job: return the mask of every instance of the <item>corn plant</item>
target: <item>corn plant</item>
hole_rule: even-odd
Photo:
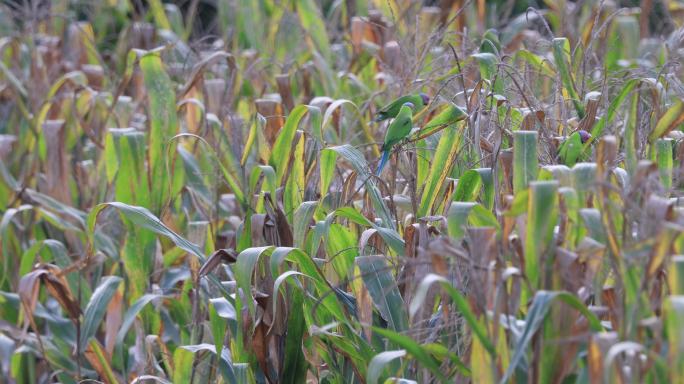
[[[164,2],[54,0],[50,2],[7,2],[0,6],[0,366],[7,382],[332,383],[682,382],[684,375],[684,211],[681,206],[684,146],[684,92],[682,67],[684,6],[680,1],[630,3],[547,1],[543,9],[521,9],[515,2],[489,1],[264,1]],[[393,147],[385,171],[376,173],[386,130],[393,120],[376,121],[381,108],[402,95],[428,94],[430,101],[413,111],[411,131]]]

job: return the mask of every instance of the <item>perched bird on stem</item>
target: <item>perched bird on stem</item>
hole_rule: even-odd
[[[429,104],[430,99],[428,95],[424,93],[415,94],[402,96],[396,99],[381,109],[374,121],[379,122],[391,118],[396,118],[400,110],[405,103],[412,103],[416,111],[421,109]]]
[[[406,102],[401,105],[395,118],[390,124],[387,130],[382,148],[382,154],[376,173],[379,176],[390,156],[393,146],[409,135],[412,128],[413,111],[415,106],[412,102]]]
[[[578,162],[582,154],[583,144],[587,142],[591,138],[591,134],[584,130],[579,130],[570,135],[566,140],[561,143],[558,150],[558,159],[564,164],[570,167],[574,166],[574,164]]]

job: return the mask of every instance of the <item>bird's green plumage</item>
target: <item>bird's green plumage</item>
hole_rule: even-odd
[[[399,112],[402,107],[404,103],[411,102],[414,106],[415,110],[419,110],[425,107],[423,97],[419,94],[412,94],[399,97],[384,107],[380,109],[377,116],[376,121],[380,121],[385,120],[391,118],[397,117]]]
[[[395,118],[389,126],[386,133],[384,143],[382,149],[385,150],[390,150],[392,146],[399,142],[409,134],[412,128],[412,119],[413,111],[409,106],[402,105],[400,108]]]
[[[409,135],[412,128],[412,123],[413,111],[411,102],[407,102],[407,104],[401,106],[395,118],[390,124],[386,132],[384,142],[382,148],[382,156],[376,171],[376,175],[380,175],[384,166],[389,159],[391,151],[393,146]]]
[[[583,148],[581,137],[579,132],[576,132],[571,135],[560,145],[558,153],[559,158],[562,163],[570,167],[574,166],[580,157]]]

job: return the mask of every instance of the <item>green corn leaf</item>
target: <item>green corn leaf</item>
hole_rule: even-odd
[[[92,338],[89,343],[89,350],[92,352],[99,363],[105,380],[108,382],[117,382],[117,377],[115,376],[110,363],[110,359],[106,355],[98,341]]]
[[[144,54],[140,59],[140,67],[148,94],[148,99],[150,126],[148,141],[149,182],[151,183],[151,206],[154,212],[158,214],[165,205],[170,197],[170,181],[167,157],[168,140],[172,138],[178,132],[178,123],[176,113],[175,91],[171,80],[165,70],[158,52],[150,52]]]
[[[596,171],[597,167],[596,163],[577,163],[571,168],[573,180],[572,186],[578,193],[582,194],[590,191],[595,189]]]
[[[454,201],[473,201],[477,198],[483,183],[480,173],[475,170],[468,170],[459,178],[453,198]]]
[[[12,85],[23,98],[25,98],[29,95],[22,83],[2,61],[0,61],[0,73],[2,73],[7,81]]]
[[[520,49],[515,52],[514,56],[516,60],[519,58],[524,61],[528,63],[532,68],[531,69],[537,70],[545,76],[550,77],[555,77],[556,70],[550,61],[543,58],[529,51],[524,49]]]
[[[621,61],[626,61],[636,59],[638,54],[638,44],[632,44],[631,42],[640,41],[640,26],[637,17],[630,15],[618,15],[613,19],[609,33],[609,38],[608,43],[611,48],[606,52],[605,63],[606,67],[610,70],[618,70],[625,67]]]
[[[428,148],[428,140],[420,140],[416,142],[416,164],[416,185],[424,185],[426,180],[429,173],[430,165],[430,158],[431,152]]]
[[[154,20],[158,27],[162,29],[171,30],[171,25],[168,19],[164,10],[164,6],[161,0],[150,0],[149,3],[151,12],[153,16]]]
[[[541,169],[540,174],[538,180],[557,180],[561,186],[572,186],[572,174],[571,170],[568,166],[561,164],[554,164],[545,166]]]
[[[677,295],[684,295],[684,256],[680,255],[672,257],[671,263],[668,269],[668,283],[672,294]]]
[[[149,206],[150,201],[148,176],[145,167],[146,154],[144,134],[132,128],[110,129],[105,142],[105,151],[107,178],[111,182],[115,182],[115,196],[118,201],[129,204]]]
[[[534,288],[540,287],[541,272],[543,267],[539,262],[545,258],[549,264],[553,262],[544,256],[548,253],[554,252],[552,248],[554,228],[556,226],[558,218],[558,181],[537,181],[531,183],[528,204],[525,250],[525,274],[531,285]]]
[[[169,142],[172,142],[181,138],[192,138],[197,140],[201,143],[208,149],[205,153],[209,155],[215,162],[218,166],[225,181],[235,195],[235,198],[241,203],[242,207],[247,207],[247,202],[245,197],[245,193],[242,186],[240,185],[239,178],[232,174],[230,170],[223,165],[223,163],[209,143],[202,137],[189,133],[180,133],[170,138]],[[275,179],[271,174],[271,172],[264,170],[264,166],[260,166],[259,169],[263,170],[267,178],[266,186],[274,185]]]
[[[274,143],[269,162],[272,167],[276,170],[276,179],[279,186],[282,182],[282,178],[285,176],[286,167],[289,161],[291,154],[293,145],[292,144],[295,137],[297,128],[302,119],[307,113],[309,108],[316,108],[302,105],[297,106],[291,111],[284,124]]]
[[[29,196],[31,200],[47,210],[51,211],[55,213],[69,218],[76,222],[78,226],[76,230],[81,231],[85,226],[86,213],[80,210],[62,202],[52,197],[29,188],[25,188],[24,193]]]
[[[182,159],[183,168],[186,179],[187,188],[191,189],[202,199],[208,204],[210,204],[212,200],[212,192],[210,192],[210,187],[206,181],[200,167],[201,167],[200,162],[191,152],[185,150],[182,146],[178,146],[177,151],[181,161]],[[174,187],[174,192],[177,193],[177,192]]]
[[[632,175],[636,172],[637,164],[637,136],[636,136],[638,121],[638,109],[639,99],[638,94],[631,96],[631,99],[625,120],[623,140],[625,155],[625,160],[626,168],[630,175]]]
[[[495,196],[494,181],[494,176],[491,168],[477,168],[473,170],[475,170],[479,175],[482,182],[482,191],[480,195],[481,201],[484,207],[489,210],[493,209]]]
[[[105,276],[99,285],[93,293],[84,311],[80,342],[81,348],[85,348],[91,337],[94,336],[105,314],[108,305],[117,290],[119,285],[123,279],[117,276]]]
[[[180,348],[176,348],[173,354],[173,364],[172,377],[174,383],[179,382],[189,382],[191,378],[192,372],[192,363],[194,359],[194,353],[185,346],[181,346]]]
[[[655,160],[658,166],[661,182],[666,191],[672,187],[673,181],[673,140],[668,138],[669,139],[657,139],[655,143]]]
[[[168,3],[163,5],[165,16],[169,24],[169,28],[167,28],[177,35],[182,37],[184,41],[187,40],[189,33],[186,32],[181,11],[177,5]],[[192,27],[192,20],[189,20],[189,27]],[[156,16],[155,21],[156,23]]]
[[[514,195],[513,201],[509,209],[505,214],[505,216],[510,217],[514,217],[522,215],[527,213],[528,208],[530,188],[522,190]]]
[[[405,309],[405,303],[398,290],[397,283],[392,274],[390,266],[387,264],[383,256],[358,256],[355,261],[361,273],[362,279],[374,303],[392,330],[399,332],[406,330],[408,327],[408,318]]]
[[[605,114],[596,122],[591,132],[592,137],[588,141],[584,143],[585,149],[597,138],[600,136],[607,125],[612,123],[623,102],[631,92],[642,80],[640,79],[632,79],[627,81],[621,89],[617,96],[612,99]]]
[[[143,308],[153,300],[163,296],[156,294],[146,294],[137,299],[135,303],[129,307],[124,315],[123,320],[119,329],[117,333],[116,340],[117,346],[122,344],[127,333],[136,318]]]
[[[483,52],[485,53],[476,53],[471,56],[475,58],[479,65],[481,77],[491,82],[494,81],[492,87],[492,91],[497,94],[503,94],[504,88],[504,84],[501,77],[498,73],[498,65],[499,61],[498,57],[491,53]]]
[[[499,223],[493,213],[477,203],[473,202],[452,202],[447,213],[447,226],[449,236],[455,239],[461,239],[465,236],[466,230],[466,226],[471,225],[477,227],[492,227],[499,228]]]
[[[355,148],[349,145],[344,145],[327,148],[323,151],[333,151],[338,155],[340,155],[349,161],[365,185],[376,213],[383,221],[382,226],[393,230],[396,229],[395,221],[389,209],[385,203],[373,177],[368,164],[362,154]]]
[[[87,222],[88,233],[91,238],[94,236],[95,227],[98,215],[101,211],[110,206],[115,208],[123,215],[133,223],[139,226],[149,230],[159,235],[162,235],[170,239],[177,246],[204,261],[205,257],[199,247],[174,232],[165,225],[146,208],[134,206],[118,202],[111,202],[97,205],[88,215]]]
[[[360,225],[368,227],[372,227],[374,225],[370,221],[357,210],[352,207],[343,207],[336,210],[335,213],[337,216],[345,218],[350,220]]]
[[[311,225],[311,221],[315,212],[319,205],[318,201],[308,201],[303,203],[295,210],[293,218],[293,231],[294,246],[298,248],[304,248],[305,244],[306,234]]]
[[[431,119],[418,131],[417,136],[420,137],[426,137],[441,129],[452,125],[467,118],[468,117],[467,113],[454,104],[450,103],[443,110]]]
[[[534,335],[539,329],[543,322],[552,304],[557,300],[559,300],[576,309],[588,320],[591,329],[599,332],[602,328],[600,321],[577,297],[568,292],[552,291],[538,291],[535,295],[531,306],[525,319],[525,324],[521,334],[516,344],[510,364],[499,383],[505,383],[509,381],[515,370],[521,362],[526,351]]]
[[[323,149],[325,150],[321,150],[319,162],[320,166],[320,183],[319,185],[321,197],[324,197],[328,193],[330,185],[334,177],[335,165],[337,155],[335,151],[327,150]]]
[[[573,249],[576,244],[581,240],[580,237],[582,231],[579,212],[580,204],[577,192],[573,188],[567,187],[559,187],[559,194],[562,198],[562,204],[565,209],[565,214],[568,219],[568,221],[565,233],[566,248]]]
[[[253,27],[259,25],[264,25],[265,16],[260,2],[240,2],[235,5],[225,6],[227,12],[235,13],[234,22],[237,26],[239,41],[242,46],[260,50],[262,49],[266,42],[263,36],[263,31]],[[229,24],[222,24],[224,28],[228,28],[232,29],[236,27]]]
[[[286,260],[292,261],[298,265],[301,272],[307,276],[311,277],[314,281],[319,294],[326,294],[325,298],[322,301],[323,306],[340,319],[344,318],[342,309],[334,295],[328,295],[329,287],[327,280],[325,279],[311,257],[302,251],[296,248],[269,246],[271,247],[260,247],[248,248],[244,250],[239,254],[234,267],[234,272],[237,286],[245,292],[251,292],[251,287],[252,275],[260,257],[270,257],[270,268],[273,275],[277,273],[278,267]],[[247,308],[253,317],[255,313],[255,308],[253,300],[247,300]],[[241,300],[236,300],[236,309],[239,313],[241,309]]]
[[[423,217],[430,214],[436,201],[438,194],[451,170],[457,155],[460,149],[465,124],[461,124],[456,127],[450,127],[444,130],[438,144],[426,182],[422,192],[418,213],[418,217]]]
[[[203,351],[207,351],[212,353],[218,357],[218,361],[219,371],[226,382],[233,383],[238,383],[236,375],[231,357],[230,352],[224,345],[220,354],[217,353],[214,345],[204,343],[193,345],[183,345],[175,349],[173,358],[174,364],[174,383],[181,382],[190,382],[191,380],[193,369],[194,354]]]
[[[538,133],[535,131],[514,131],[514,138],[513,165],[513,187],[515,194],[526,188],[530,182],[536,179],[538,171],[537,144]]]
[[[294,210],[299,207],[303,200],[304,194],[304,189],[306,184],[305,175],[304,152],[305,136],[302,134],[299,140],[294,146],[294,151],[292,154],[291,168],[290,169],[289,176],[285,184],[283,200],[284,209],[290,223],[292,223]]]
[[[432,284],[439,283],[442,288],[445,289],[453,301],[455,306],[475,335],[480,341],[487,352],[494,358],[496,352],[495,348],[491,340],[487,337],[487,332],[484,326],[477,318],[472,310],[468,301],[464,295],[451,285],[449,281],[443,277],[435,274],[428,274],[420,283],[410,304],[409,312],[411,316],[415,315],[422,305],[426,305],[425,301],[428,291]]]
[[[335,354],[328,359],[336,362],[337,360],[335,355],[342,355],[346,360],[352,364],[361,377],[366,377],[366,367],[368,363],[372,358],[373,354],[368,347],[359,348],[359,346],[354,339],[346,337],[329,332],[316,332],[314,335],[322,340],[327,341],[331,346]]]
[[[358,240],[354,231],[346,227],[336,223],[332,223],[329,227],[326,239],[326,251],[328,255],[333,255],[332,264],[340,281],[344,281],[353,268],[355,258],[359,255]]]
[[[452,202],[447,214],[448,232],[449,236],[455,239],[461,239],[465,234],[465,227],[468,223],[468,218],[471,211],[477,204],[473,202]]]
[[[373,331],[381,336],[387,338],[392,343],[404,349],[410,355],[414,358],[424,367],[430,370],[431,373],[441,382],[449,382],[441,371],[436,359],[424,350],[420,345],[410,338],[392,330],[375,327],[371,327]]]
[[[253,248],[249,248],[239,253],[234,269],[235,278],[238,286],[246,294],[251,293],[251,282],[253,273],[260,256],[265,253],[271,253],[274,247],[257,247]],[[247,306],[250,312],[251,316],[254,316],[255,310],[253,300],[247,298]]]
[[[332,57],[331,54],[330,41],[326,29],[325,23],[316,2],[312,0],[298,0],[294,2],[299,19],[302,26],[306,32],[308,38],[312,40],[314,46],[327,61]]]
[[[668,360],[671,371],[671,378],[673,382],[678,382],[684,379],[684,330],[681,325],[684,321],[684,296],[678,295],[671,295],[665,300],[663,317],[665,321],[665,329],[667,334],[668,350]]]
[[[392,350],[378,353],[369,363],[366,378],[366,383],[371,384],[377,384],[382,376],[386,366],[396,359],[406,356],[406,350]]]
[[[498,221],[492,212],[481,205],[477,203],[472,209],[469,215],[468,219],[471,224],[477,227],[490,227],[499,228],[499,223]]]
[[[570,67],[570,47],[567,38],[555,38],[552,43],[553,55],[557,68],[560,73],[561,80],[564,88],[568,94],[576,109],[579,119],[584,118],[586,113],[581,99],[576,90]]]
[[[216,307],[214,304],[214,299],[210,299],[208,306],[209,325],[214,342],[215,350],[221,350],[223,346],[224,342],[225,335],[227,327],[227,321],[220,316]]]
[[[590,237],[595,240],[603,244],[607,244],[607,236],[604,229],[603,224],[601,220],[601,213],[598,209],[588,208],[583,208],[579,210],[580,217],[587,229]]]
[[[287,333],[285,339],[285,356],[283,366],[282,383],[298,383],[306,381],[308,362],[305,356],[302,343],[306,329],[306,325],[305,320],[301,313],[304,309],[303,305],[304,295],[301,291],[296,289],[291,291],[289,299],[289,314],[287,324]]]
[[[352,220],[354,222],[359,225],[372,228],[378,231],[380,235],[388,246],[400,255],[403,255],[405,243],[399,234],[395,231],[391,229],[379,226],[371,222],[355,209],[351,207],[344,207],[335,211],[334,215]],[[328,218],[332,219],[333,215]]]
[[[652,142],[662,137],[680,125],[684,124],[684,101],[678,99],[665,113],[658,121],[655,128],[649,136],[649,141]]]

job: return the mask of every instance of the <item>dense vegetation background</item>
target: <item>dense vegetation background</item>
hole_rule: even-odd
[[[684,66],[684,4],[680,0],[519,2],[515,1],[289,0],[235,1],[54,0],[2,2],[0,13],[0,383],[136,382],[183,383],[407,383],[454,382],[627,383],[684,382],[684,207],[679,200],[684,184]],[[430,96],[430,104],[413,112],[413,131],[394,148],[388,164],[379,176],[374,175],[389,121],[373,122],[382,106],[400,96],[422,92]]]

